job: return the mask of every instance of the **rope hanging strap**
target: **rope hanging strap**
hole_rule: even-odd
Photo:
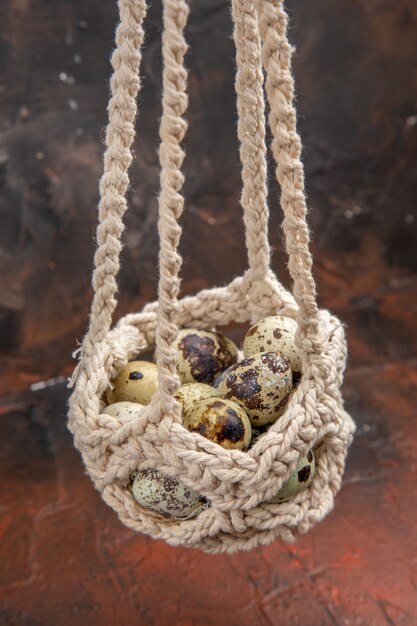
[[[160,127],[161,143],[159,153],[161,167],[158,228],[160,244],[159,265],[158,311],[156,333],[156,361],[158,366],[160,387],[160,412],[172,411],[172,394],[180,384],[176,363],[177,357],[172,345],[177,335],[176,316],[180,284],[179,273],[182,263],[182,259],[178,251],[181,231],[178,221],[183,211],[184,201],[181,191],[184,180],[181,168],[185,153],[181,146],[188,125],[183,118],[187,108],[188,102],[186,91],[187,73],[184,67],[184,58],[187,48],[184,31],[188,16],[188,4],[183,0],[163,0],[163,22],[164,28],[162,45],[163,69],[163,86],[162,117]]]
[[[237,97],[238,127],[238,136],[240,143],[240,155],[242,166],[242,187],[241,203],[244,214],[246,245],[251,278],[257,284],[262,283],[270,268],[270,250],[268,236],[267,174],[263,80],[262,64],[257,12],[253,0],[232,0],[232,13],[234,24],[234,38],[236,49],[236,64],[237,68],[235,85]]]
[[[104,340],[111,327],[113,313],[117,303],[115,296],[117,289],[116,277],[120,266],[119,258],[121,249],[120,239],[124,228],[122,220],[127,207],[125,196],[129,183],[128,170],[132,161],[131,147],[135,136],[134,124],[137,111],[137,99],[140,86],[139,71],[144,34],[142,27],[147,8],[145,0],[119,0],[120,22],[116,31],[116,48],[112,56],[111,63],[114,70],[110,83],[111,96],[108,108],[109,120],[105,138],[104,171],[100,183],[99,222],[97,229],[97,248],[94,259],[94,269],[92,284],[94,293],[91,311],[89,328],[83,343],[83,351],[86,356],[92,353],[95,344]]]
[[[266,75],[266,89],[270,106],[269,120],[274,139],[272,149],[277,165],[276,173],[282,192],[283,224],[289,263],[289,271],[294,283],[294,295],[299,308],[298,320],[302,355],[305,362],[320,345],[318,314],[306,215],[303,167],[301,161],[301,142],[296,130],[296,115],[294,105],[294,87],[290,69],[291,49],[286,36],[287,18],[281,1],[276,5],[270,0],[259,0],[257,10],[254,2],[232,0],[238,68],[236,86],[238,102],[240,151],[243,168],[242,205],[244,209],[246,237],[250,268],[261,282],[269,268],[269,246],[267,236],[268,214],[266,200],[266,159],[261,70],[261,52]],[[186,109],[187,101],[185,94],[186,76],[183,61],[186,48],[183,31],[188,13],[186,3],[165,0],[163,52],[164,66],[164,90],[160,156],[162,165],[159,228],[161,246],[160,254],[159,305],[157,328],[157,363],[160,369],[161,402],[167,410],[173,404],[169,397],[179,384],[175,363],[176,353],[170,346],[176,337],[175,315],[179,288],[179,272],[181,264],[178,248],[181,232],[177,223],[184,201],[179,192],[183,179],[180,169],[184,154],[180,145],[186,127],[182,116]],[[259,17],[260,38],[256,22],[256,9]]]
[[[287,20],[282,1],[275,4],[272,0],[232,0],[237,64],[236,88],[239,119],[238,125],[243,185],[241,201],[243,207],[249,266],[255,295],[269,271],[270,250],[268,240],[267,173],[265,135],[262,61],[266,76],[266,90],[270,107],[269,122],[273,136],[272,150],[277,166],[276,173],[282,192],[281,201],[284,214],[283,226],[290,274],[294,283],[294,295],[299,308],[298,320],[303,357],[306,361],[319,344],[318,314],[306,216],[303,169],[300,158],[301,144],[296,128],[293,81],[290,70],[291,49],[286,36]],[[159,200],[159,228],[160,244],[156,357],[159,370],[161,409],[173,411],[172,394],[179,384],[176,362],[176,353],[171,346],[178,332],[176,321],[182,259],[178,251],[181,231],[178,221],[183,211],[184,201],[181,191],[184,179],[181,168],[185,154],[181,145],[187,126],[184,117],[188,102],[186,91],[187,73],[184,67],[184,58],[187,48],[184,31],[189,11],[188,3],[183,0],[164,0],[163,64],[163,108],[160,131],[161,190]],[[117,47],[112,58],[113,71],[103,175],[100,185],[99,221],[93,280],[94,295],[88,332],[83,344],[84,354],[90,354],[94,344],[103,340],[109,331],[116,302],[116,276],[119,269],[120,239],[123,229],[122,219],[126,208],[125,196],[129,181],[127,172],[132,159],[131,146],[133,141],[139,80],[140,51],[143,40],[142,24],[146,11],[146,2],[142,0],[119,0],[121,22],[116,35]]]
[[[291,72],[291,47],[287,38],[287,16],[284,10],[282,1],[276,3],[272,0],[258,0],[259,24],[262,46],[262,55],[266,76],[266,90],[270,108],[269,123],[273,137],[272,149],[276,165],[276,175],[281,188],[281,202],[284,215],[283,226],[285,237],[289,271],[294,284],[293,289],[294,296],[299,308],[298,323],[303,336],[309,335],[313,341],[319,338],[319,314],[316,299],[316,291],[314,279],[312,275],[312,259],[309,247],[309,233],[306,221],[307,212],[305,195],[303,166],[301,160],[301,141],[296,129],[296,113],[294,105],[294,83]]]

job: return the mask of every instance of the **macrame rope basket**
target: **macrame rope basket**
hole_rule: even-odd
[[[300,138],[297,133],[293,82],[290,65],[292,51],[287,38],[287,17],[281,0],[231,0],[237,63],[236,89],[243,188],[241,198],[248,255],[248,270],[225,287],[204,290],[194,296],[179,299],[181,257],[178,251],[181,231],[178,221],[184,208],[182,163],[184,158],[182,143],[186,133],[187,79],[184,58],[187,48],[184,33],[190,7],[184,0],[163,0],[163,88],[159,154],[161,167],[158,228],[160,240],[158,301],[146,305],[141,312],[129,314],[113,325],[123,225],[134,135],[146,1],[142,0],[119,0],[120,20],[116,34],[103,174],[100,185],[99,223],[92,284],[94,292],[89,327],[80,350],[80,359],[73,375],[68,424],[87,471],[106,503],[112,507],[126,526],[174,545],[200,548],[208,552],[233,552],[268,544],[278,538],[291,541],[321,519],[332,509],[334,496],[340,487],[347,452],[355,427],[345,410],[340,390],[346,358],[346,346],[342,324],[326,310],[318,310],[309,243]],[[181,383],[177,369],[178,356],[173,344],[181,327],[211,329],[234,322],[254,322],[268,315],[284,315],[297,320],[296,342],[302,358],[302,377],[284,413],[247,452],[226,449],[183,426],[180,405],[172,396]],[[135,471],[153,468],[178,479],[208,499],[211,505],[194,519],[170,520],[139,506],[128,487]],[[154,348],[160,384],[150,403],[135,415],[113,417],[102,412],[105,405],[102,398],[110,382],[132,357]],[[270,269],[270,250],[268,241],[267,172],[264,88],[266,96],[276,174],[280,186],[284,236],[293,291],[287,292]],[[282,504],[267,504],[293,472],[298,460],[314,447],[317,469],[309,488]]]

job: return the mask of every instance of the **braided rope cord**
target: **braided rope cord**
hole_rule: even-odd
[[[300,158],[301,142],[296,130],[296,116],[293,102],[294,88],[290,69],[291,49],[286,36],[287,20],[282,1],[275,4],[270,0],[254,2],[232,0],[237,65],[236,88],[239,119],[238,126],[243,182],[242,197],[249,264],[252,279],[257,286],[261,285],[269,270],[270,251],[267,232],[268,216],[266,179],[267,175],[261,60],[261,51],[266,74],[266,89],[270,106],[269,122],[274,138],[272,147],[277,166],[277,176],[282,192],[283,221],[289,270],[294,282],[294,295],[299,307],[299,321],[303,337],[318,335],[318,315],[306,216],[303,169]],[[120,241],[126,204],[125,195],[129,184],[128,169],[132,160],[131,147],[134,137],[134,123],[137,110],[136,101],[140,83],[138,74],[144,35],[142,25],[147,3],[143,0],[119,0],[120,22],[116,34],[116,49],[112,58],[114,73],[112,77],[103,175],[100,184],[99,220],[93,279],[94,296],[90,316],[90,327],[84,341],[84,353],[91,353],[92,345],[104,339],[110,327],[116,303],[116,277],[119,269]],[[178,223],[185,203],[181,193],[184,178],[181,170],[184,154],[181,144],[188,126],[183,118],[188,102],[186,91],[187,74],[183,62],[187,47],[183,32],[188,14],[188,5],[185,1],[164,0],[163,71],[163,112],[160,130],[161,182],[159,228],[161,246],[160,253],[159,306],[157,329],[157,358],[161,379],[161,403],[171,406],[168,398],[178,385],[175,351],[170,348],[177,334],[175,319],[180,282],[181,258],[178,251],[181,229]],[[309,341],[310,351],[317,349],[316,342]],[[259,31],[257,27],[256,7],[259,14]]]
[[[137,98],[140,86],[139,71],[144,33],[142,26],[147,9],[145,0],[119,0],[120,22],[116,31],[116,47],[111,59],[111,63],[114,70],[110,84],[111,96],[108,108],[109,119],[105,138],[104,171],[100,183],[99,224],[97,228],[97,248],[94,259],[94,271],[92,281],[94,293],[90,316],[90,325],[83,343],[83,351],[85,355],[91,354],[95,344],[104,340],[111,326],[113,313],[117,304],[115,296],[117,289],[116,278],[120,266],[119,257],[121,249],[120,239],[123,229],[123,216],[127,207],[125,196],[129,185],[128,170],[132,161],[131,147],[135,136],[134,124],[137,111]]]
[[[251,278],[257,285],[262,284],[270,268],[270,250],[268,236],[267,173],[262,61],[257,15],[254,1],[248,0],[232,0],[232,14],[234,25],[234,37],[236,49],[236,64],[237,68],[235,84],[237,99],[238,123],[238,136],[240,143],[240,154],[242,165],[242,179],[243,185],[241,199],[244,215],[246,245]]]
[[[287,20],[282,1],[275,5],[271,0],[258,2],[232,0],[237,67],[236,86],[239,120],[238,125],[243,185],[241,201],[243,207],[250,274],[249,289],[260,297],[269,271],[270,250],[268,240],[267,176],[261,54],[266,74],[266,89],[270,106],[269,121],[273,135],[272,149],[277,165],[277,176],[282,192],[281,200],[284,213],[283,225],[290,273],[294,282],[294,295],[299,307],[298,319],[303,359],[311,352],[319,351],[318,316],[306,217],[303,170],[300,158],[301,144],[296,128],[293,81],[290,69],[291,48],[286,37]],[[100,184],[99,220],[93,279],[94,296],[90,316],[90,326],[83,344],[84,355],[91,354],[94,344],[104,340],[110,328],[116,303],[116,277],[119,270],[123,216],[127,207],[125,197],[129,182],[128,169],[132,160],[131,146],[134,138],[134,125],[137,109],[136,100],[140,85],[139,70],[144,35],[142,25],[146,10],[146,1],[119,0],[120,22],[116,34],[116,49],[112,57],[113,69],[103,175]],[[161,410],[173,411],[178,421],[179,415],[171,396],[179,384],[175,351],[171,346],[177,334],[176,320],[180,282],[179,275],[182,261],[178,249],[181,231],[178,220],[183,210],[184,200],[181,191],[184,179],[181,169],[184,153],[181,144],[188,126],[183,118],[188,102],[186,91],[187,73],[184,67],[184,58],[187,48],[183,32],[188,16],[188,5],[186,1],[164,0],[163,69],[163,111],[160,130],[161,189],[159,203],[160,267],[156,340],[156,354],[159,371]],[[258,29],[256,10],[260,14]]]
[[[162,117],[160,127],[161,143],[159,153],[161,168],[161,188],[159,200],[159,219],[158,228],[160,240],[158,306],[156,333],[156,361],[158,366],[160,387],[159,397],[161,413],[171,412],[174,408],[172,394],[180,384],[177,368],[177,355],[172,346],[178,331],[176,323],[180,283],[179,274],[182,262],[178,249],[181,231],[178,221],[183,211],[184,201],[181,191],[184,179],[181,169],[185,154],[181,146],[187,127],[183,116],[187,109],[188,101],[186,91],[187,73],[184,67],[184,58],[187,48],[184,36],[184,30],[189,12],[187,3],[183,0],[163,0],[163,18],[164,26],[162,47],[163,65],[163,84]],[[180,421],[180,414],[177,407],[175,418]]]
[[[308,353],[320,351],[319,324],[319,315],[316,299],[316,291],[314,279],[312,275],[312,259],[309,247],[309,233],[306,221],[307,212],[304,185],[304,173],[301,158],[301,141],[296,129],[296,113],[294,105],[294,82],[291,72],[291,60],[292,50],[287,37],[288,20],[282,1],[276,2],[272,0],[258,0],[259,26],[262,43],[262,55],[266,76],[266,91],[270,107],[269,123],[273,137],[272,149],[276,165],[276,175],[281,188],[281,202],[284,216],[283,223],[289,271],[293,281],[293,293],[299,307],[298,320],[303,360],[308,360]]]

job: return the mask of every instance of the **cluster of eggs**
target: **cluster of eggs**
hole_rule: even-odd
[[[201,435],[227,449],[247,450],[269,426],[282,416],[294,389],[301,376],[301,359],[295,343],[296,324],[293,319],[281,316],[270,316],[259,321],[246,332],[243,344],[243,359],[239,360],[239,352],[234,342],[219,332],[185,328],[179,332],[175,345],[178,352],[178,369],[182,385],[174,394],[181,407],[184,428]],[[188,488],[179,480],[154,469],[136,472],[131,486],[133,495],[140,505],[156,513],[172,519],[190,519],[209,506],[209,502],[198,493]],[[103,412],[115,416],[122,414],[137,414],[141,407],[149,403],[158,386],[158,372],[155,363],[147,361],[131,361],[113,381],[106,395],[108,405]],[[309,486],[314,474],[315,462],[313,451],[299,461],[290,477],[269,503],[286,502]]]

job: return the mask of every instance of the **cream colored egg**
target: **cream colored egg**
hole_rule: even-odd
[[[250,447],[254,446],[261,437],[266,434],[269,428],[273,424],[267,424],[263,426],[252,427],[252,435],[251,440]],[[282,413],[285,411],[290,401],[296,390],[294,386],[289,393],[283,405]]]
[[[154,363],[146,361],[131,361],[123,368],[116,378],[111,381],[114,388],[108,390],[106,394],[108,403],[111,404],[121,401],[126,401],[145,405],[149,404],[153,395],[158,389],[159,384],[157,367]]]
[[[310,450],[305,458],[304,457],[298,462],[294,471],[283,485],[280,491],[273,498],[268,501],[270,503],[280,503],[285,502],[306,489],[310,484],[313,478],[315,470],[315,460],[313,452]]]
[[[137,403],[124,401],[120,401],[109,405],[105,407],[102,411],[103,414],[106,414],[117,418],[122,416],[139,415],[142,409],[143,409],[143,405]]]
[[[301,377],[301,357],[298,349],[295,344],[295,335],[297,328],[296,322],[291,318],[283,316],[271,316],[260,320],[249,329],[244,339],[243,347],[245,358],[257,353],[267,351],[280,352],[289,362],[293,372],[293,376],[295,381]]]
[[[143,507],[168,518],[177,519],[191,519],[209,507],[207,499],[188,487],[181,481],[173,477],[164,474],[158,470],[152,469],[148,469],[143,471],[139,471],[133,480],[132,487],[133,498]]]
[[[251,423],[243,408],[232,401],[216,397],[212,397],[200,402],[195,409],[184,421],[184,426],[191,431],[200,433],[203,436],[227,449],[233,449],[246,450],[250,444],[251,438]]]
[[[201,401],[216,394],[216,390],[209,385],[202,383],[187,383],[181,386],[173,395],[177,399],[181,406],[183,419],[185,419],[196,407]]]
[[[217,332],[206,331],[198,329],[182,329],[179,333],[174,345],[178,352],[178,369],[182,383],[193,382],[199,382],[209,384],[213,382],[218,373],[225,369],[236,362],[238,354],[237,348],[235,344],[221,333]]]
[[[244,359],[233,367],[221,383],[218,390],[220,396],[231,400],[242,406],[249,417],[252,424],[255,428],[275,421],[284,413],[287,403],[287,399],[292,387],[292,373],[288,361],[280,354],[272,352],[263,352]]]

